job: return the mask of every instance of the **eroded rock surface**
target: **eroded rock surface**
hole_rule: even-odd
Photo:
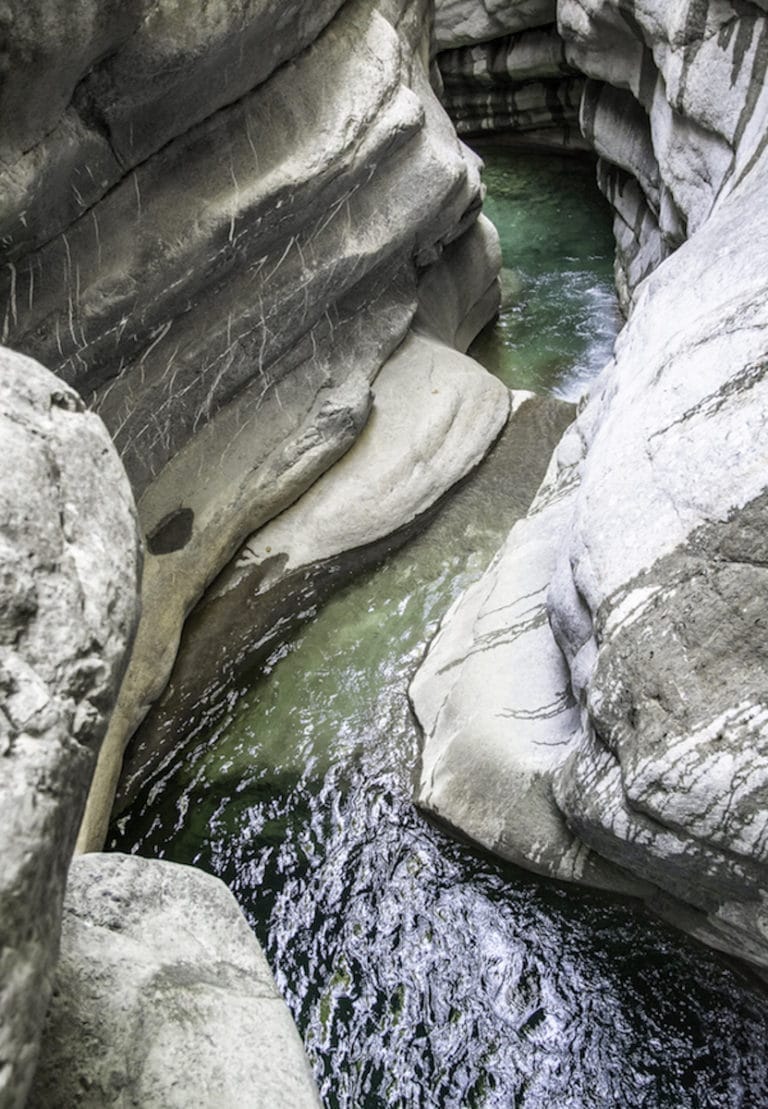
[[[3,814],[0,878],[0,1105],[22,1105],[32,1074],[57,954],[64,884],[96,757],[116,695],[138,617],[138,535],[132,493],[104,425],[68,386],[31,359],[0,348],[0,453],[4,462],[0,477],[0,613],[0,810]]]
[[[66,26],[50,0],[34,0],[9,28],[9,73],[2,95],[15,120],[1,136],[3,340],[49,365],[104,418],[128,472],[147,544],[142,619],[133,658],[101,758],[80,844],[91,849],[102,844],[124,743],[167,683],[185,616],[246,537],[293,503],[353,445],[369,418],[375,375],[408,333],[417,305],[418,278],[476,219],[482,202],[478,159],[460,144],[428,81],[431,6],[424,0],[345,0],[179,4],[80,5]]]
[[[493,39],[533,27],[554,23],[556,16],[556,0],[468,0],[439,0],[436,6],[435,35],[438,49],[443,50]]]
[[[351,449],[292,506],[250,536],[231,565],[218,577],[189,621],[169,684],[128,747],[116,802],[118,813],[131,803],[147,776],[209,717],[212,694],[247,664],[251,668],[336,579],[381,557],[383,542],[400,543],[445,493],[479,463],[504,426],[510,406],[508,389],[462,352],[492,314],[498,302],[499,243],[494,227],[483,217],[446,250],[440,262],[426,270],[418,288],[419,309],[407,337],[381,369],[372,387],[373,403],[368,422]]]
[[[107,1106],[133,1104],[152,1109],[198,1106],[208,1109],[233,1109],[245,1105],[260,1109],[316,1109],[320,1104],[297,1031],[272,978],[266,959],[230,892],[220,880],[190,867],[127,856],[91,854],[74,860],[67,889],[60,961],[31,1104],[52,1109],[103,1109]]]
[[[245,540],[294,503],[356,443],[376,407],[372,387],[384,365],[409,370],[409,460],[434,451],[441,465],[425,465],[421,484],[392,497],[376,533],[405,524],[481,458],[506,418],[507,396],[450,348],[491,317],[498,299],[496,242],[460,256],[470,267],[449,341],[424,313],[441,314],[419,290],[431,268],[438,288],[445,255],[474,225],[482,205],[478,158],[459,142],[429,83],[431,6],[426,0],[266,0],[73,4],[64,12],[51,0],[1,6],[4,67],[0,137],[0,330],[3,342],[45,362],[59,377],[37,389],[37,366],[12,356],[3,384],[12,400],[4,454],[23,468],[6,468],[8,503],[4,684],[11,808],[19,817],[9,831],[3,1009],[11,1013],[0,1049],[0,1077],[17,1105],[29,1079],[53,964],[65,867],[135,616],[135,535],[129,487],[95,415],[84,415],[82,400],[104,419],[128,473],[146,546],[142,623],[100,758],[80,841],[85,848],[102,845],[125,742],[168,680],[186,614]],[[96,1105],[134,1089],[164,1105],[173,1101],[159,1077],[163,1051],[181,1067],[181,1050],[175,1041],[133,1062],[115,1088],[107,1068],[80,1074]],[[59,1062],[38,1081],[39,1099],[76,1098],[75,1073],[62,1074],[70,1042],[59,1025]],[[371,539],[370,474],[359,473],[361,526],[342,540]],[[150,1018],[137,980],[130,1029]],[[242,1104],[226,1083],[210,1104]],[[231,1060],[223,1018],[217,1032],[222,1061]],[[17,481],[41,498],[20,508]],[[395,484],[403,476],[389,456],[387,473]],[[197,1075],[219,1066],[212,1050]],[[97,1014],[81,1036],[99,1035]],[[26,454],[16,450],[27,429],[31,437]]]
[[[581,107],[581,128],[602,157],[598,178],[617,208],[617,279],[631,314],[612,361],[584,399],[577,422],[564,438],[529,517],[517,526],[484,579],[449,614],[412,691],[426,734],[419,800],[500,853],[544,873],[627,890],[627,879],[663,913],[707,942],[768,968],[766,833],[768,705],[764,582],[767,485],[765,456],[768,223],[762,198],[768,185],[767,19],[757,4],[619,3],[560,0],[557,19],[569,62],[589,77]]]

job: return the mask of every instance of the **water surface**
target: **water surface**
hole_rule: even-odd
[[[226,719],[198,734],[150,784],[115,829],[111,847],[199,865],[226,880],[260,938],[301,1031],[326,1105],[348,1109],[512,1107],[527,1109],[760,1107],[768,1104],[765,998],[728,965],[626,902],[536,879],[458,844],[422,818],[411,803],[411,778],[419,757],[419,741],[407,700],[406,687],[446,609],[482,571],[533,493],[535,477],[570,414],[552,402],[530,402],[526,417],[417,539],[341,591],[272,656],[262,675],[244,675],[224,693]],[[541,158],[516,170],[517,205],[537,205],[542,187]],[[588,365],[616,319],[610,315],[562,364]],[[528,384],[536,384],[548,340],[529,324]],[[565,194],[546,203],[571,209],[573,182],[555,162],[548,186]],[[576,379],[567,368],[548,378],[552,391],[572,392]],[[545,215],[532,215],[531,241],[547,241]],[[584,320],[595,310],[591,283],[585,282]],[[563,290],[564,314],[570,310],[571,286]]]
[[[484,178],[487,188],[485,211],[500,232],[504,267],[502,273],[502,306],[499,319],[480,335],[469,352],[513,388],[521,388],[574,400],[610,359],[615,336],[621,324],[613,277],[614,245],[609,207],[595,186],[594,161],[576,156],[524,153],[514,149],[489,145],[478,148],[486,163]]]

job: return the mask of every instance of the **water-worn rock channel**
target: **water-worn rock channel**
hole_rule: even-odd
[[[343,589],[272,655],[260,676],[242,674],[224,693],[228,710],[222,724],[196,735],[153,779],[114,830],[110,847],[199,865],[226,880],[260,938],[305,1040],[327,1106],[581,1106],[757,1107],[768,1102],[767,1025],[763,995],[730,966],[626,902],[536,879],[458,844],[422,818],[410,801],[420,743],[407,700],[407,685],[445,611],[485,566],[535,491],[534,458],[548,455],[571,411],[547,399],[525,402],[487,460],[415,540]],[[617,322],[611,287],[612,236],[587,164],[489,151],[489,213],[499,226],[505,253],[505,298],[500,324],[472,349],[511,386],[573,399],[606,359]]]

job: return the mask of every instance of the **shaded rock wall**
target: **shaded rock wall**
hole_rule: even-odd
[[[630,314],[612,361],[584,399],[576,423],[563,438],[529,518],[516,528],[484,580],[450,613],[412,692],[427,735],[419,800],[500,853],[545,874],[625,889],[631,884],[663,914],[709,943],[768,968],[765,837],[768,638],[764,624],[766,473],[765,387],[768,227],[763,200],[768,179],[767,18],[757,5],[721,3],[574,3],[561,0],[557,13],[568,60],[590,76],[582,104],[582,125],[603,157],[599,180],[616,198],[619,266]]]
[[[117,692],[138,618],[137,588],[139,539],[129,484],[102,422],[85,408],[77,393],[33,360],[0,348],[0,455],[5,462],[0,474],[0,607],[0,810],[3,814],[0,847],[0,1106],[22,1105],[33,1072],[58,949],[64,884],[98,751]]]

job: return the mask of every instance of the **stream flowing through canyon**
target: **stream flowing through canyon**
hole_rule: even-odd
[[[407,686],[447,608],[486,566],[531,495],[517,477],[569,419],[572,410],[546,399],[531,403],[515,435],[504,434],[481,467],[454,493],[420,535],[340,591],[274,652],[259,674],[241,674],[227,691],[225,720],[180,748],[113,827],[109,848],[198,865],[225,879],[263,944],[280,987],[301,1030],[325,1106],[357,1108],[489,1106],[549,1109],[592,1107],[757,1107],[768,1104],[765,993],[732,966],[626,901],[537,879],[459,843],[423,818],[410,800],[420,744],[407,699]],[[504,299],[499,321],[476,340],[471,352],[511,387],[573,401],[608,359],[620,320],[613,289],[611,224],[588,161],[487,148],[487,213],[499,227],[504,251]]]

